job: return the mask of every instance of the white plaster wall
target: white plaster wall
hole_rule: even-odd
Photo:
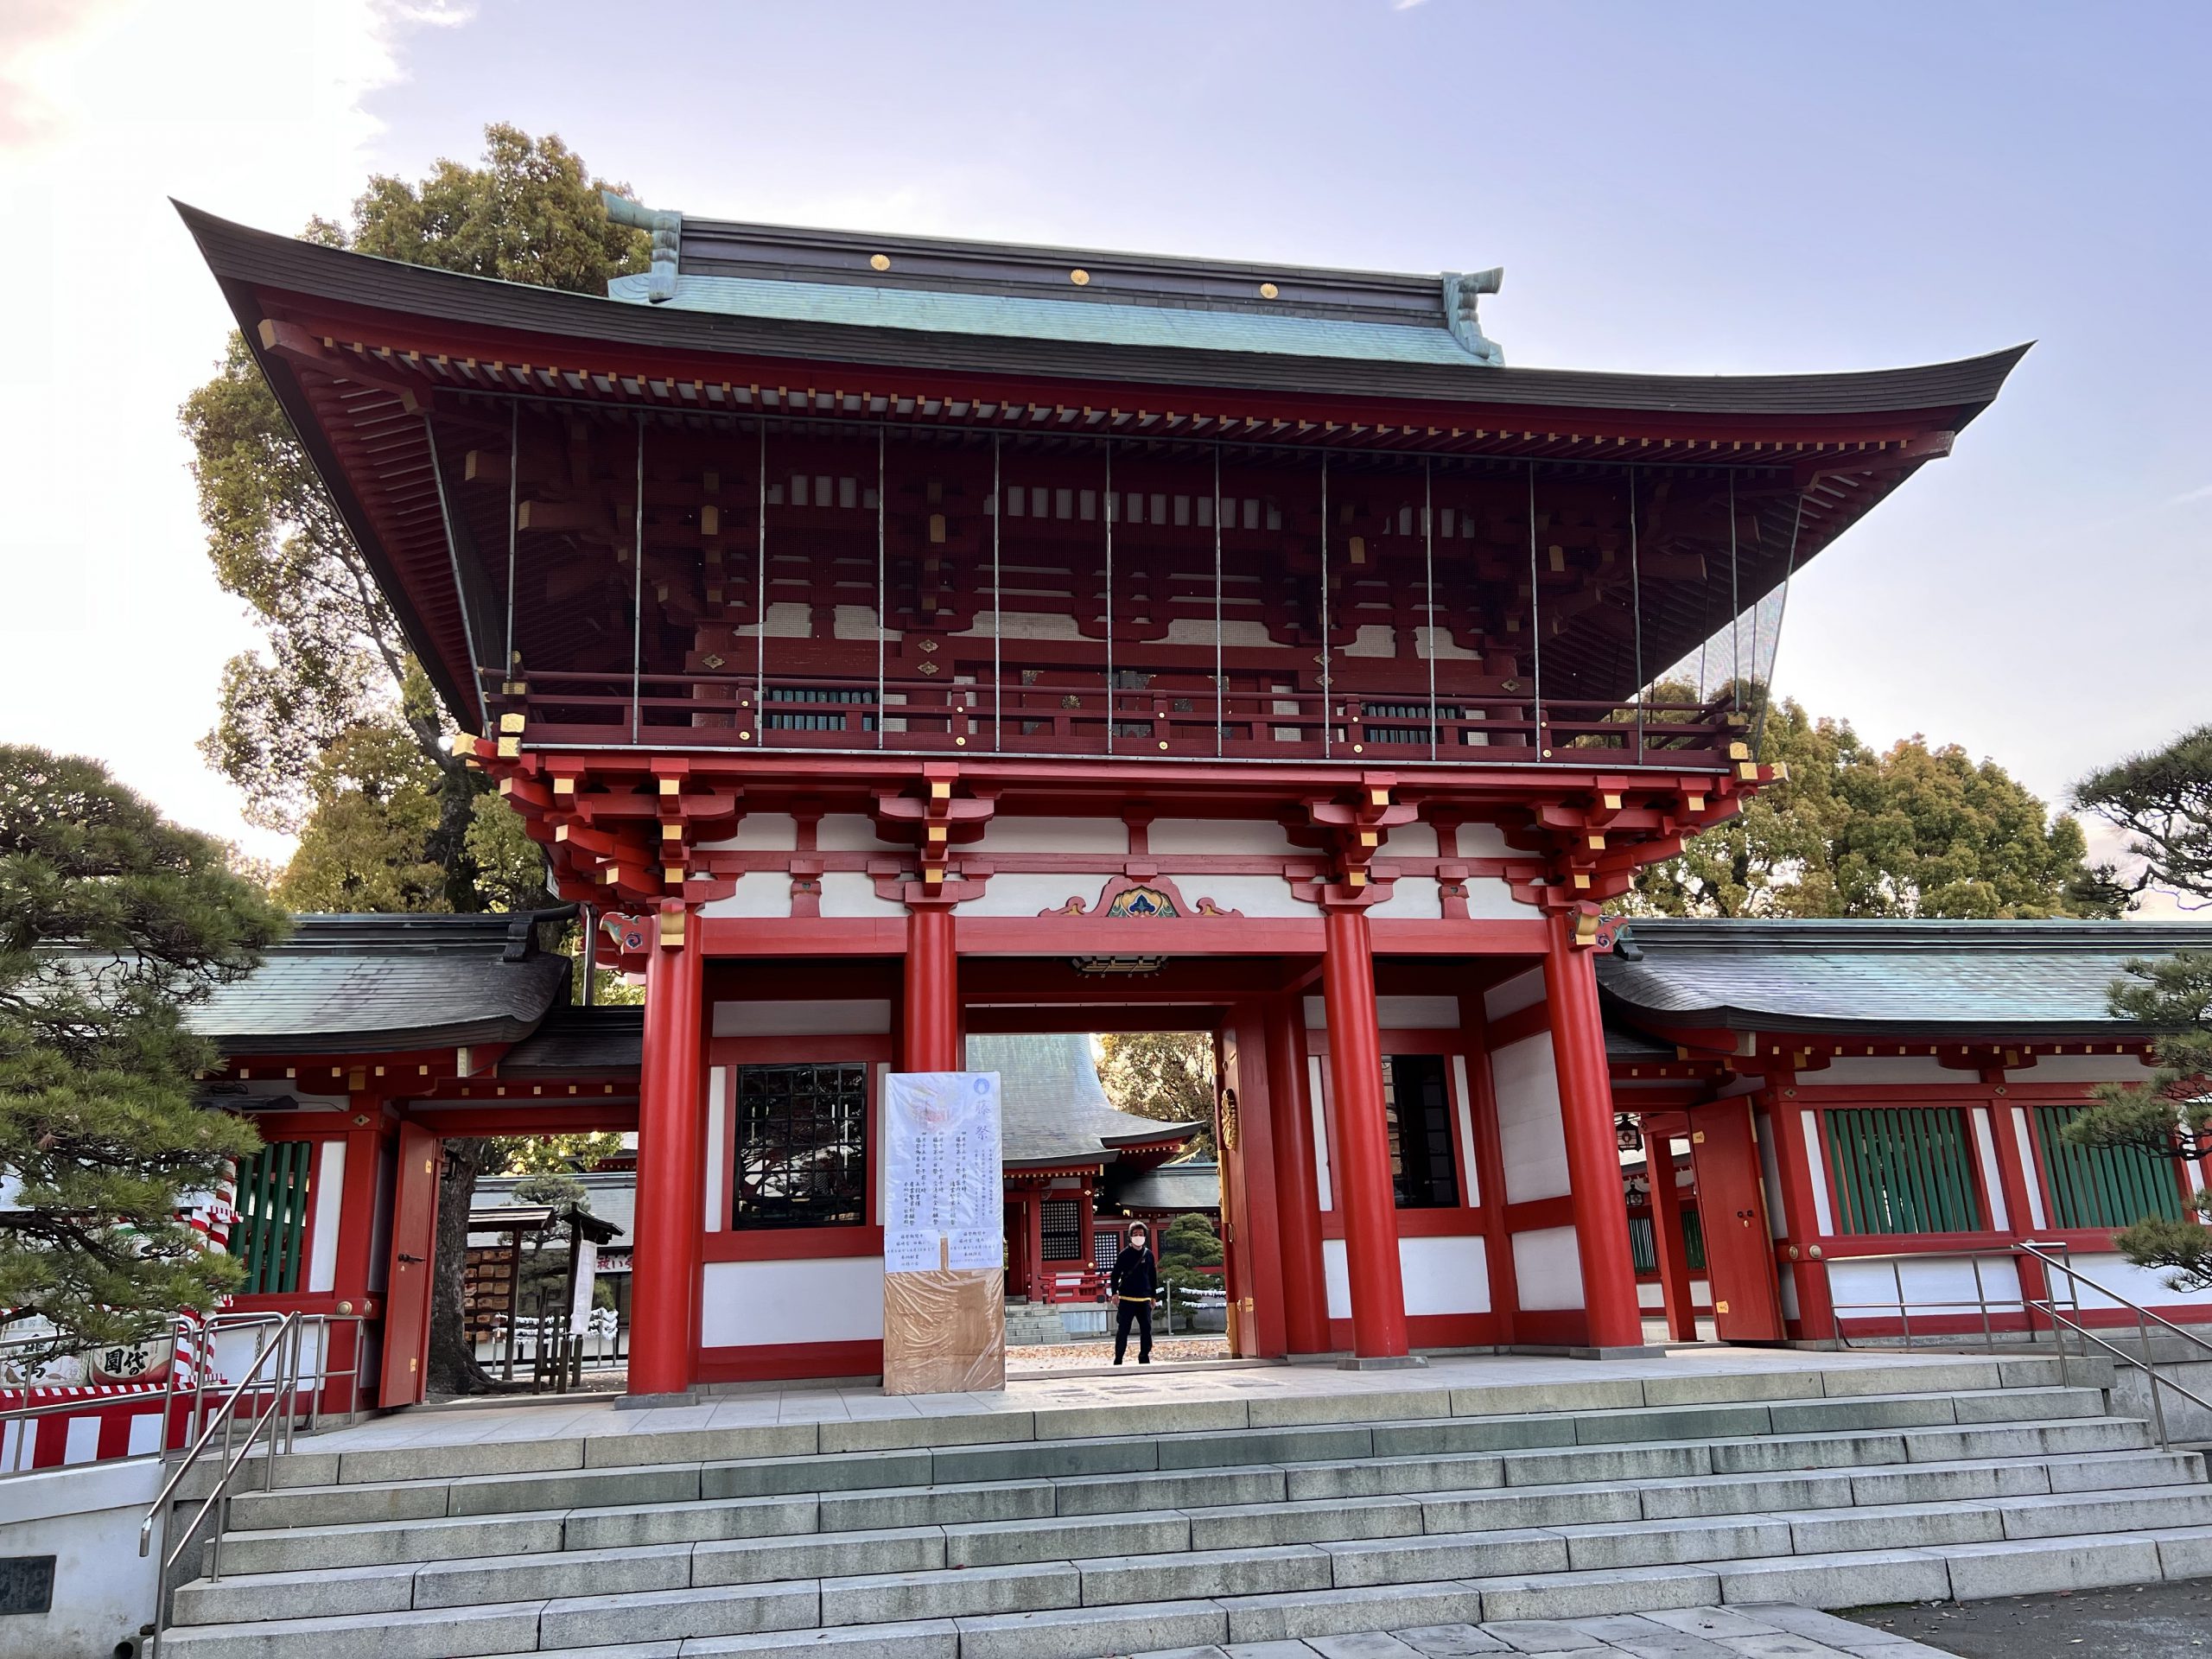
[[[1545,1001],[1545,990],[1542,970],[1539,965],[1498,983],[1484,993],[1484,1004],[1486,1015],[1490,1020],[1497,1020]]]
[[[0,1618],[0,1659],[105,1659],[153,1618],[158,1556],[167,1547],[157,1527],[156,1545],[146,1559],[137,1554],[137,1529],[166,1472],[160,1460],[149,1457],[28,1473],[9,1478],[4,1485],[5,1518],[0,1520],[0,1557],[54,1554],[56,1558],[52,1608],[44,1615],[18,1614]]]
[[[1042,911],[1059,908],[1071,897],[1082,897],[1087,905],[1095,906],[1105,883],[1115,872],[1103,870],[1061,874],[1003,872],[991,877],[982,895],[959,906],[960,916],[1035,918]],[[1128,949],[1139,949],[1139,942],[1134,938]]]
[[[1319,1056],[1309,1055],[1307,1059],[1310,1126],[1316,1166],[1318,1209],[1326,1213],[1334,1207],[1326,1125],[1326,1084],[1325,1063]]]
[[[2024,1182],[2031,1225],[2037,1230],[2044,1229],[2048,1224],[2027,1112],[2024,1107],[2016,1106],[2010,1108],[2015,1135],[2015,1161]]]
[[[1827,1264],[1827,1281],[1837,1317],[1847,1322],[1897,1319],[1900,1288],[1913,1316],[1941,1314],[1978,1315],[1981,1304],[1976,1294],[1976,1258],[1962,1256],[1915,1256],[1896,1261],[1857,1261],[1844,1257],[1831,1258]],[[2017,1271],[2010,1258],[1978,1258],[1982,1291],[1996,1311],[2017,1313],[2020,1290]]]
[[[1187,874],[1176,876],[1177,886],[1195,904],[1200,898],[1211,899],[1221,909],[1239,911],[1247,918],[1315,919],[1319,913],[1314,907],[1296,899],[1287,879],[1271,875],[1205,874]]]
[[[1500,876],[1471,876],[1464,879],[1468,914],[1471,919],[1501,920],[1535,919],[1537,913],[1531,907],[1516,900],[1508,882]]]
[[[1644,1312],[1656,1317],[1664,1312],[1664,1288],[1656,1281],[1638,1283],[1638,1304]],[[1708,1313],[1712,1310],[1709,1282],[1703,1278],[1694,1278],[1690,1283],[1693,1312]]]
[[[1382,852],[1383,857],[1433,858],[1439,855],[1438,838],[1434,826],[1416,822],[1391,829],[1388,833]]]
[[[1351,1315],[1345,1242],[1340,1239],[1323,1239],[1322,1252],[1327,1315],[1332,1319],[1350,1319]]]
[[[701,850],[791,851],[796,849],[797,834],[796,820],[787,813],[749,813],[741,820],[733,836],[716,842],[701,843]]]
[[[717,1065],[709,1067],[705,1136],[703,1225],[707,1232],[724,1230],[724,1149],[730,1067]]]
[[[702,906],[701,914],[709,918],[788,918],[791,912],[790,893],[791,877],[784,870],[747,872],[737,879],[733,893],[710,901]]]
[[[1468,1061],[1465,1054],[1456,1053],[1452,1056],[1452,1072],[1454,1092],[1453,1115],[1458,1134],[1465,1189],[1465,1205],[1469,1208],[1478,1207],[1481,1202],[1478,1166],[1475,1149],[1473,1130],[1474,1102],[1469,1083]]]
[[[1459,856],[1465,858],[1503,858],[1516,855],[1516,850],[1507,843],[1501,827],[1494,823],[1463,823],[1457,830],[1455,842]]]
[[[1497,1051],[1489,1057],[1498,1122],[1506,1201],[1518,1203],[1566,1195],[1570,1188],[1560,1102],[1550,1034],[1542,1033]]]
[[[1389,897],[1371,907],[1371,913],[1382,919],[1426,920],[1440,919],[1444,914],[1439,881],[1430,876],[1405,876],[1392,883]]]
[[[1224,618],[1220,630],[1221,643],[1230,647],[1265,649],[1274,645],[1264,624],[1255,620]],[[1170,620],[1165,643],[1186,645],[1211,645],[1216,639],[1215,623],[1210,619],[1184,617]]]
[[[818,820],[816,830],[817,849],[824,852],[870,852],[908,850],[906,844],[884,841],[878,835],[874,822],[863,814],[829,814]]]
[[[306,1290],[309,1294],[327,1293],[334,1288],[334,1272],[340,1236],[347,1148],[346,1141],[334,1139],[319,1141],[313,1176],[313,1214]]]
[[[832,1259],[705,1263],[703,1270],[700,1338],[704,1346],[720,1347],[880,1339],[882,1334],[883,1258],[869,1256]]]
[[[2042,1057],[2033,1067],[2011,1070],[2005,1074],[2009,1081],[2032,1083],[2087,1083],[2139,1080],[2151,1064],[2130,1055],[2061,1055]]]
[[[859,872],[826,872],[820,876],[819,912],[824,918],[905,918],[906,906],[897,901],[882,898],[876,891],[874,878]]]
[[[1398,1241],[1405,1313],[1408,1315],[1452,1314],[1487,1312],[1491,1306],[1485,1240],[1479,1236],[1402,1237]]]
[[[1270,821],[1235,820],[1157,819],[1148,827],[1147,843],[1152,855],[1291,855],[1313,850],[1295,849],[1282,825]]]
[[[891,1030],[892,1005],[888,999],[824,999],[800,1001],[769,1000],[715,1002],[713,1013],[714,1036],[801,1036],[841,1034],[884,1034]]]
[[[1989,1211],[1989,1225],[1997,1231],[2010,1230],[2012,1224],[2001,1180],[1990,1111],[1985,1107],[1975,1107],[1970,1115],[1974,1137]]]
[[[1772,1125],[1766,1114],[1754,1112],[1753,1118],[1770,1235],[1779,1239],[1787,1232],[1783,1187]],[[1816,1200],[1816,1216],[1826,1215],[1826,1199]],[[1818,1147],[1817,1140],[1808,1136],[1808,1147]],[[1823,1180],[1819,1190],[1825,1193],[1826,1185]]]
[[[2117,1254],[2079,1254],[2069,1258],[2077,1270],[2108,1288],[2119,1297],[2146,1307],[2212,1307],[2212,1289],[2188,1292],[2172,1290],[2164,1284],[2163,1272],[2134,1267]],[[2115,1306],[2113,1297],[2101,1295],[2085,1286],[2077,1291],[2083,1308]],[[2049,1275],[2063,1302],[2064,1276],[2055,1273]]]
[[[1116,820],[1091,819],[1015,818],[994,818],[987,823],[977,849],[984,853],[1108,853],[1117,858],[1128,855],[1127,826]]]
[[[1389,995],[1376,996],[1377,1023],[1382,1029],[1405,1031],[1457,1031],[1459,1022],[1458,998],[1448,995]],[[1325,1029],[1325,1001],[1321,995],[1303,998],[1305,1021],[1308,1029]]]
[[[811,634],[811,606],[798,601],[774,601],[769,605],[765,631],[769,638],[810,638]],[[744,624],[734,631],[739,637],[751,638],[764,631],[758,624]]]
[[[995,630],[1001,639],[1035,640],[1079,640],[1084,637],[1076,619],[1071,615],[1046,612],[1013,612],[1001,614],[986,610],[977,612],[974,626],[956,637],[989,638]],[[1010,581],[1006,586],[1009,594],[1017,583]]]
[[[1570,1226],[1516,1233],[1512,1237],[1518,1304],[1523,1309],[1535,1312],[1579,1308],[1585,1303],[1576,1235]]]
[[[1808,1086],[1927,1083],[1955,1084],[1976,1081],[1977,1072],[1945,1067],[1933,1056],[1879,1057],[1840,1056],[1826,1068],[1801,1073],[1800,1081]]]

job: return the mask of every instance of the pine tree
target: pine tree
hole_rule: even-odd
[[[194,1077],[216,1063],[213,1046],[189,1030],[188,1010],[218,985],[249,973],[284,925],[282,913],[254,884],[231,871],[219,842],[168,823],[97,763],[27,747],[0,747],[0,1332],[30,1335],[29,1363],[154,1334],[173,1311],[210,1309],[237,1277],[226,1256],[206,1254],[176,1212],[189,1194],[213,1187],[226,1162],[251,1154],[258,1137],[241,1119],[194,1105]]]

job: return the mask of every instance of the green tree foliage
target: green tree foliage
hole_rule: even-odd
[[[2077,820],[2063,814],[2053,818],[2044,804],[1993,760],[1975,761],[1956,745],[1933,747],[1917,735],[1882,752],[1864,742],[1847,722],[1813,715],[1791,699],[1770,710],[1761,741],[1761,760],[1787,765],[1788,781],[1762,790],[1738,817],[1692,838],[1681,855],[1640,873],[1633,906],[1647,913],[1730,917],[1910,917],[2000,918],[2112,914],[2112,904],[2087,883],[2086,843]]]
[[[302,908],[465,912],[535,907],[545,899],[543,857],[448,744],[452,733],[396,621],[245,342],[233,335],[215,378],[188,397],[181,412],[218,581],[250,606],[267,636],[266,651],[244,654],[226,668],[217,721],[202,752],[243,791],[256,821],[299,831],[301,847],[279,886],[285,901]],[[472,275],[600,295],[610,276],[645,268],[651,238],[609,220],[587,166],[558,139],[493,124],[479,166],[442,160],[417,184],[383,175],[371,179],[345,226],[318,219],[305,239]],[[443,1143],[429,1385],[448,1392],[489,1386],[462,1334],[461,1277],[468,1201],[479,1173],[505,1167],[519,1153],[513,1142],[458,1139]]]
[[[1120,1110],[1167,1123],[1196,1122],[1204,1126],[1187,1146],[1185,1155],[1207,1159],[1214,1155],[1215,1068],[1212,1040],[1205,1033],[1183,1032],[1109,1033],[1101,1039],[1100,1080],[1110,1102]]]
[[[1202,1272],[1203,1268],[1220,1268],[1224,1260],[1224,1248],[1210,1217],[1192,1212],[1177,1217],[1162,1230],[1155,1242],[1162,1284],[1172,1287],[1179,1298],[1185,1294],[1215,1291],[1224,1287],[1221,1275]],[[1183,1328],[1192,1328],[1187,1317]]]
[[[231,872],[219,843],[173,824],[96,763],[26,747],[0,747],[0,1330],[11,1336],[42,1319],[51,1332],[23,1356],[31,1361],[147,1336],[175,1309],[209,1310],[238,1276],[227,1257],[203,1254],[175,1212],[190,1194],[213,1188],[226,1160],[249,1156],[259,1142],[251,1125],[194,1104],[194,1077],[216,1062],[213,1047],[188,1029],[188,1009],[215,986],[248,973],[283,927],[282,914],[251,882]]]
[[[255,822],[301,831],[308,863],[298,887],[317,892],[374,884],[366,836],[378,827],[392,835],[385,863],[438,866],[443,875],[441,910],[485,908],[471,838],[482,780],[448,749],[450,729],[412,660],[399,627],[243,340],[233,334],[214,378],[192,394],[181,411],[218,581],[249,605],[266,635],[267,649],[238,657],[226,669],[216,724],[201,746],[209,761],[241,789]],[[645,267],[650,238],[610,221],[586,165],[555,136],[534,138],[511,126],[490,126],[481,166],[442,161],[419,185],[381,175],[370,180],[346,226],[317,219],[307,239],[473,275],[601,294],[609,276]],[[379,734],[330,770],[305,763],[364,727]],[[395,748],[409,741],[416,751],[415,775],[403,785],[395,774]],[[415,791],[433,779],[437,814],[425,830]],[[315,835],[326,811],[346,820],[327,837]],[[413,894],[421,885],[412,874],[398,884]],[[376,794],[404,796],[398,808]]]
[[[2154,1047],[2155,1071],[2138,1083],[2101,1085],[2097,1105],[2069,1122],[2065,1134],[2084,1145],[2124,1146],[2187,1161],[2212,1154],[2212,950],[2184,951],[2156,962],[2133,961],[2111,990],[2111,1011],[2158,1033]],[[2192,909],[2212,903],[2212,725],[2185,732],[2163,750],[2127,758],[2076,785],[2075,804],[2108,820],[2126,835],[2126,852],[2138,868],[2125,875],[2113,862],[2099,866],[2092,884],[2115,902],[2133,906],[2147,890],[2171,893]],[[2135,1265],[2167,1271],[2169,1286],[2184,1291],[2212,1287],[2212,1192],[2200,1190],[2192,1201],[2198,1219],[2143,1218],[2115,1236],[2118,1248]]]

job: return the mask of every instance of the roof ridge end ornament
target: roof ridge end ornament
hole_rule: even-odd
[[[653,210],[632,199],[602,188],[601,200],[611,219],[617,224],[646,230],[652,233],[651,264],[646,292],[649,303],[662,303],[676,297],[683,219],[679,210]]]
[[[1479,296],[1497,294],[1502,288],[1503,267],[1495,267],[1472,273],[1445,272],[1441,277],[1442,298],[1447,328],[1455,340],[1478,362],[1490,366],[1503,367],[1505,362],[1502,346],[1482,333],[1478,315]]]

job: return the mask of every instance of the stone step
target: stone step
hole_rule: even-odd
[[[2197,1454],[2149,1451],[2100,1453],[2066,1461],[2037,1457],[1883,1465],[1798,1474],[1726,1475],[1686,1484],[1674,1478],[1470,1491],[1433,1496],[1433,1504],[1320,1502],[1292,1506],[1229,1505],[1077,1517],[1044,1515],[1014,1519],[840,1531],[821,1529],[817,1503],[798,1498],[737,1500],[713,1506],[677,1504],[229,1533],[223,1563],[232,1574],[700,1542],[715,1542],[731,1577],[818,1576],[817,1572],[752,1573],[745,1565],[756,1548],[766,1559],[804,1545],[835,1549],[838,1539],[943,1538],[946,1566],[992,1566],[1111,1554],[1155,1554],[1192,1547],[1232,1547],[1240,1541],[1317,1542],[1468,1528],[1671,1519],[1750,1511],[1945,1500],[1974,1501],[2061,1491],[2202,1483],[2206,1473]]]
[[[523,1600],[480,1605],[176,1627],[166,1638],[171,1659],[442,1659],[594,1649],[632,1659],[721,1652],[775,1658],[828,1651],[846,1656],[938,1654],[946,1659],[1099,1659],[1109,1654],[1328,1636],[1415,1625],[1594,1617],[1679,1608],[1793,1601],[1820,1608],[1917,1599],[1967,1599],[2212,1573],[2212,1525],[2193,1525],[1820,1554],[1736,1557],[1707,1563],[1497,1572],[1455,1578],[1120,1600],[1081,1599],[1093,1581],[1104,1599],[1130,1586],[1121,1563],[1100,1562],[1094,1578],[1076,1568],[1076,1602],[881,1623],[822,1624],[829,1613],[911,1603],[855,1580]],[[1025,1597],[1044,1585],[1066,1593],[1065,1573],[1007,1570],[947,1602],[953,1606]],[[1310,1573],[1309,1557],[1278,1550],[1267,1571]],[[1190,1560],[1177,1582],[1202,1585],[1213,1564]]]
[[[179,1626],[494,1604],[558,1596],[594,1598],[747,1585],[764,1590],[817,1584],[822,1625],[897,1623],[999,1612],[1356,1587],[1503,1574],[1611,1570],[2170,1528],[2212,1525],[2212,1487],[2198,1484],[2019,1496],[1974,1503],[1948,1501],[1723,1516],[1656,1522],[1641,1519],[1308,1543],[1202,1547],[984,1565],[949,1562],[944,1536],[914,1531],[735,1544],[671,1545],[232,1576],[180,1589],[173,1614]],[[1073,1535],[1063,1543],[1104,1541]]]
[[[2102,1390],[2113,1386],[2111,1361],[2080,1358],[1950,1357],[1829,1370],[1679,1374],[1649,1378],[1597,1377],[1535,1383],[1375,1388],[1344,1393],[988,1411],[836,1421],[633,1430],[612,1423],[588,1433],[538,1437],[513,1433],[472,1443],[397,1446],[321,1452],[312,1442],[276,1461],[272,1483],[279,1487],[378,1484],[489,1475],[746,1460],[841,1457],[855,1453],[1135,1436],[1154,1439],[1201,1435],[1210,1440],[1242,1432],[1406,1423],[1459,1418],[1589,1414],[1603,1418],[1644,1410],[1769,1402],[1789,1406],[1879,1395],[1950,1396],[1967,1393],[2062,1387]]]
[[[1014,1518],[1039,1512],[1010,1491],[979,1497],[968,1514],[948,1498],[933,1513],[911,1501],[898,1517],[868,1513],[888,1490],[954,1492],[1045,1481],[1059,1486],[1135,1479],[1165,1495],[1258,1469],[1304,1468],[1305,1496],[1358,1495],[1361,1482],[1386,1478],[1394,1461],[1415,1471],[1448,1460],[1672,1445],[1694,1446],[1720,1440],[1774,1445],[1775,1452],[1733,1451],[1738,1459],[1782,1456],[1779,1447],[1822,1442],[1853,1446],[1884,1431],[1911,1436],[1949,1429],[1966,1447],[1974,1433],[2075,1421],[2090,1427],[2107,1421],[2095,1389],[2026,1387],[1939,1395],[1868,1395],[1831,1401],[1649,1408],[1611,1414],[1548,1413],[1365,1426],[1106,1438],[727,1460],[455,1474],[450,1478],[359,1481],[240,1493],[232,1504],[233,1525],[249,1530],[648,1504],[689,1504],[733,1498],[822,1496],[825,1531],[849,1523],[864,1527]],[[1488,1484],[1476,1473],[1452,1484]],[[1103,1492],[1095,1501],[1128,1508]]]

